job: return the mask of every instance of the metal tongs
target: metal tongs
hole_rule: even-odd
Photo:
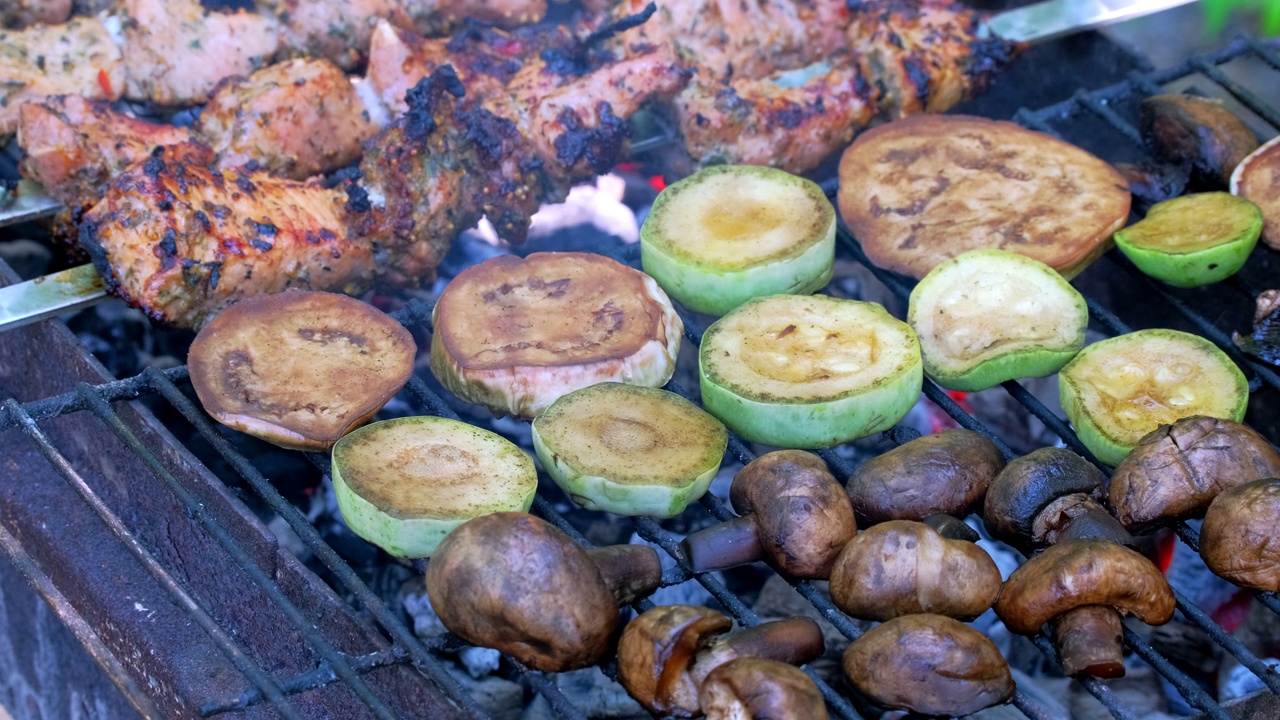
[[[1048,0],[992,16],[986,23],[986,30],[993,35],[1017,42],[1036,42],[1119,22],[1187,4],[1196,0]],[[68,313],[97,303],[108,296],[106,285],[93,266],[87,264],[0,289],[0,331]],[[59,203],[46,195],[38,185],[25,180],[20,182],[16,190],[0,194],[0,227],[55,215],[63,209]]]

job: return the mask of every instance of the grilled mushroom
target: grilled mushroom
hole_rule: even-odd
[[[720,666],[708,674],[699,691],[699,701],[707,720],[739,720],[761,718],[772,720],[827,720],[829,716],[822,696],[813,680],[798,668],[781,662],[756,658],[738,658]]]
[[[705,680],[715,669],[737,658],[750,657],[802,665],[821,655],[824,645],[820,628],[809,618],[794,618],[764,623],[736,633],[727,634],[732,625],[728,617],[709,608],[683,605],[653,607],[634,619],[624,630],[618,646],[618,665],[619,681],[635,699],[655,714],[694,718],[700,712],[699,691]]]
[[[1170,621],[1175,608],[1175,598],[1167,582],[1155,565],[1139,553],[1107,540],[1076,540],[1052,546],[1029,560],[1009,576],[995,605],[995,611],[1011,632],[1033,635],[1046,623],[1054,621],[1054,638],[1067,674],[1118,677],[1124,674],[1120,643],[1122,631],[1119,615],[1109,609],[1131,613],[1148,624],[1157,625]],[[1088,608],[1088,614],[1078,613],[1079,608]]]
[[[1200,553],[1207,566],[1218,575],[1236,584],[1269,592],[1280,592],[1280,479],[1270,478],[1247,483],[1224,491],[1210,505],[1201,528]]]
[[[1116,467],[1105,493],[1113,513],[1128,528],[1144,528],[1164,521],[1197,516],[1221,493],[1229,488],[1256,480],[1280,476],[1280,456],[1268,441],[1248,427],[1232,421],[1203,416],[1192,416],[1159,428],[1142,438],[1138,446]]]
[[[838,554],[857,531],[853,510],[843,489],[827,469],[825,462],[813,454],[797,450],[781,450],[758,457],[737,473],[730,490],[731,505],[743,516],[689,535],[682,544],[693,572],[709,572],[763,559],[786,575],[798,578],[827,578]]]
[[[937,512],[963,516],[982,499],[991,481],[1004,466],[1003,457],[991,441],[976,432],[962,429],[953,429],[915,439],[864,463],[850,477],[846,487],[859,522],[865,525],[897,519],[918,521]]]
[[[873,628],[849,645],[843,659],[844,671],[856,688],[875,703],[887,707],[904,709],[927,715],[966,715],[1008,700],[1015,690],[1008,664],[991,641],[972,627],[940,615],[922,614],[898,617]]]
[[[1140,124],[1143,136],[1159,156],[1168,161],[1189,164],[1199,180],[1215,188],[1226,188],[1233,171],[1259,144],[1256,137],[1241,120],[1218,100],[1182,94],[1167,94],[1146,98],[1140,106]]]
[[[851,616],[873,620],[886,620],[907,614],[932,613],[963,618],[973,618],[990,608],[1000,590],[1001,576],[991,557],[972,542],[946,539],[927,524],[909,521],[890,521],[872,527],[851,540],[839,555],[830,576],[830,593],[835,604]]]
[[[557,672],[585,667],[599,661],[607,652],[617,619],[617,605],[651,593],[660,583],[661,567],[655,550],[642,546],[622,546],[588,552],[551,524],[525,513],[502,512],[470,520],[453,531],[441,542],[427,567],[426,584],[429,597],[445,627],[472,644],[502,650],[534,669]]]

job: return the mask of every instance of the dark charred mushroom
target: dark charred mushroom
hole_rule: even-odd
[[[469,643],[504,651],[534,669],[557,672],[585,667],[599,661],[607,653],[617,619],[617,604],[651,593],[659,584],[662,569],[655,550],[645,547],[600,549],[589,554],[564,533],[539,518],[523,513],[503,512],[472,519],[451,532],[438,547],[426,570],[426,587],[433,607],[446,627]]]
[[[773,720],[827,720],[829,716],[822,695],[813,680],[798,668],[781,662],[756,658],[739,658],[723,664],[707,675],[699,692],[699,700],[707,720],[742,720],[759,718]]]
[[[1124,545],[1132,545],[1132,536],[1091,496],[1105,483],[1105,477],[1094,465],[1066,449],[1044,448],[1010,462],[988,489],[984,512],[987,528],[996,537],[1027,552],[1042,545],[1086,539],[1100,539]],[[1060,659],[1066,673],[1073,676],[1084,674],[1113,678],[1124,674],[1120,617],[1114,610],[1105,607],[1079,609],[1067,613],[1055,626]]]
[[[1223,491],[1210,505],[1201,528],[1200,553],[1207,566],[1218,575],[1238,585],[1268,592],[1280,592],[1280,479],[1271,478],[1255,481]]]
[[[821,656],[824,645],[820,628],[809,618],[794,618],[764,623],[736,633],[728,634],[732,624],[728,617],[709,608],[683,605],[658,606],[641,614],[626,627],[618,644],[618,665],[619,681],[635,699],[655,714],[694,718],[700,712],[699,691],[708,675],[721,666],[737,658],[752,657],[800,665]]]
[[[1143,528],[1171,520],[1197,516],[1224,490],[1256,480],[1280,476],[1280,456],[1267,440],[1248,427],[1233,421],[1201,416],[1180,419],[1172,425],[1164,425],[1142,438],[1139,444],[1116,468],[1106,489],[1106,496],[1113,513],[1128,528]]]
[[[766,454],[750,462],[735,476],[730,492],[731,504],[742,517],[690,534],[682,544],[693,572],[710,572],[764,559],[784,574],[798,578],[827,578],[837,555],[857,530],[853,511],[844,490],[827,469],[825,462],[813,454],[797,450],[783,450]]]
[[[849,645],[843,659],[844,671],[858,691],[877,704],[885,707],[905,709],[921,714],[950,716],[965,715],[1008,700],[1015,690],[1008,664],[990,640],[976,630],[958,621],[940,615],[922,614],[898,617],[873,628]]]
[[[1259,144],[1256,137],[1241,120],[1218,100],[1182,94],[1168,94],[1146,98],[1140,106],[1140,125],[1143,136],[1158,156],[1165,161],[1189,165],[1199,180],[1213,189],[1226,189],[1233,171]]]
[[[886,620],[907,614],[930,613],[970,619],[990,608],[999,592],[1001,580],[1000,572],[988,554],[972,542],[946,539],[926,524],[909,521],[891,521],[874,526],[861,533],[848,543],[836,561],[830,577],[830,593],[835,604],[851,616],[871,620]]]
[[[991,481],[1005,465],[1001,454],[991,441],[976,432],[960,429],[953,429],[915,439],[864,463],[850,477],[846,488],[860,524],[865,525],[897,519],[918,521],[934,513],[944,513],[962,517],[981,501]]]
[[[1124,674],[1121,643],[1122,627],[1115,611],[1131,613],[1147,624],[1158,625],[1170,621],[1175,608],[1175,597],[1165,578],[1152,562],[1138,553],[1108,540],[1076,540],[1052,546],[1029,560],[1010,575],[995,605],[995,611],[1011,632],[1028,635],[1034,634],[1052,620],[1054,639],[1067,674],[1118,677]]]

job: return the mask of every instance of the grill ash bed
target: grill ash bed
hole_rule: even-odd
[[[185,366],[137,370],[136,347],[115,362],[108,328],[79,318],[71,322],[129,376],[116,381],[62,323],[39,323],[0,336],[0,462],[0,545],[9,561],[0,574],[0,608],[7,617],[8,645],[0,640],[0,665],[10,674],[5,699],[20,717],[116,717],[132,708],[147,717],[513,717],[535,700],[558,718],[586,719],[587,711],[549,676],[503,657],[498,675],[516,684],[515,704],[499,709],[454,664],[462,641],[444,632],[420,636],[403,610],[403,587],[423,569],[394,562],[347,534],[325,503],[329,456],[270,449],[216,426],[193,400]],[[1140,69],[1103,89],[1081,91],[1039,110],[1025,110],[1026,89],[1053,58],[1039,47],[990,92],[961,111],[1011,119],[1029,128],[1059,136],[1113,162],[1138,160],[1146,154],[1134,122],[1138,101],[1174,85],[1220,94],[1244,111],[1264,139],[1280,130],[1280,109],[1264,101],[1265,87],[1233,80],[1232,68],[1246,64],[1267,83],[1280,83],[1280,46],[1248,38],[1156,73],[1093,35],[1075,39],[1077,53],[1091,43],[1106,48],[1084,64],[1117,62]],[[1096,332],[1109,336],[1152,325],[1187,329],[1217,344],[1244,370],[1256,399],[1249,422],[1273,442],[1280,437],[1280,415],[1270,411],[1280,391],[1277,369],[1241,354],[1232,341],[1230,330],[1247,328],[1257,294],[1274,284],[1274,253],[1259,249],[1241,273],[1220,286],[1190,291],[1166,289],[1112,251],[1079,278]],[[693,575],[679,546],[684,533],[734,516],[713,492],[673,521],[611,519],[572,507],[544,476],[532,510],[586,546],[634,534],[670,556],[663,587],[699,588],[744,627],[763,621],[751,605],[766,577],[758,566],[738,573]],[[1181,620],[1258,679],[1264,690],[1232,704],[1217,702],[1190,657],[1160,650],[1150,636],[1126,627],[1125,646],[1156,673],[1192,712],[1208,718],[1280,717],[1280,677],[1174,581]],[[841,296],[870,291],[904,307],[913,281],[875,268],[843,225],[838,231],[837,276],[825,292]],[[944,422],[982,433],[1009,459],[1035,447],[1009,434],[999,413],[970,413],[967,404],[925,378],[923,407]],[[384,413],[458,417],[490,426],[527,444],[528,424],[485,420],[443,395],[423,367]],[[1034,421],[1071,450],[1092,458],[1063,418],[1020,382],[1006,382],[1000,391],[1022,426]],[[838,478],[847,478],[861,460],[919,436],[920,430],[903,423],[874,440],[818,452]],[[639,246],[565,230],[518,251],[590,248],[638,268]],[[876,717],[876,711],[852,693],[841,677],[810,668],[834,718]],[[790,584],[838,635],[856,639],[866,626],[839,612],[820,588],[807,581]],[[1152,711],[1100,680],[1080,683],[1115,718],[1142,718]],[[405,300],[392,315],[418,337],[428,335],[436,288]],[[670,137],[638,141],[638,168],[626,171],[644,205],[653,198],[643,179]],[[1033,720],[1057,716],[1039,688],[1023,685],[1012,706]],[[494,249],[473,239],[462,240],[443,269],[446,277]],[[190,334],[156,330],[147,343],[181,353]],[[756,455],[750,445],[731,435],[725,465],[750,462]],[[706,319],[682,311],[691,356],[700,340]],[[1031,640],[1042,666],[1057,667],[1050,639],[1042,633]],[[1184,551],[1197,548],[1198,532],[1184,521],[1175,527]],[[696,401],[680,371],[666,388]],[[1255,601],[1280,616],[1280,598],[1256,592]],[[27,583],[52,607],[55,623],[32,599]],[[0,286],[19,279],[1,262]],[[617,668],[609,662],[599,669],[613,682]],[[1083,83],[1095,68],[1076,69]],[[834,178],[822,186],[834,196]],[[814,176],[832,177],[829,165]]]

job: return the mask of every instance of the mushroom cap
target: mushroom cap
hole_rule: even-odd
[[[1004,466],[1003,456],[990,440],[975,432],[962,429],[952,429],[915,439],[863,463],[850,477],[846,487],[859,521],[864,526],[895,519],[920,520],[932,514],[944,513],[963,517],[981,500],[992,480]]]
[[[1078,493],[1089,494],[1105,482],[1105,478],[1098,468],[1074,452],[1060,448],[1042,448],[1009,462],[996,477],[987,490],[983,514],[987,529],[998,539],[1020,547],[1027,547],[1027,540],[1043,541],[1035,536],[1035,520],[1044,509],[1060,497]]]
[[[852,617],[881,621],[908,614],[933,613],[954,617],[973,618],[991,607],[1000,591],[1001,579],[999,570],[989,555],[974,543],[944,538],[926,524],[909,521],[889,521],[865,530],[848,543],[838,558],[832,571],[829,586],[833,602]]]
[[[618,647],[618,671],[620,683],[637,701],[656,714],[680,717],[693,717],[699,713],[698,684],[688,670],[700,651],[710,645],[716,637],[729,631],[733,624],[727,616],[705,607],[684,605],[657,606],[641,614],[630,622],[623,631]]]
[[[1222,492],[1210,505],[1201,528],[1200,553],[1207,566],[1218,575],[1238,585],[1270,592],[1280,591],[1280,483],[1280,479],[1273,478],[1254,481]]]
[[[1106,498],[1113,513],[1127,527],[1150,525],[1161,520],[1191,517],[1201,513],[1217,495],[1228,488],[1256,480],[1280,476],[1280,456],[1267,440],[1247,426],[1232,421],[1202,416],[1192,416],[1158,428],[1142,438],[1137,446],[1115,469],[1106,490]]]
[[[472,519],[451,532],[438,547],[426,570],[426,586],[432,605],[447,628],[470,643],[507,652],[531,668],[556,672],[585,667],[599,661],[607,652],[618,615],[615,598],[586,552],[563,532],[539,518],[524,513],[502,512]]]
[[[966,715],[1007,700],[1016,691],[1008,664],[991,641],[972,627],[941,615],[921,614],[899,617],[872,628],[850,644],[843,658],[844,671],[858,691],[880,706],[910,710],[920,714],[952,716]]]
[[[821,693],[812,679],[800,669],[779,661],[745,657],[720,665],[707,676],[699,692],[700,704],[708,720],[735,720],[743,718],[768,718],[772,720],[826,720],[829,716]]]
[[[1012,573],[1006,582],[995,605],[995,612],[1011,632],[1028,635],[1036,633],[1048,621],[1074,608],[1090,605],[1100,605],[1131,613],[1148,624],[1159,625],[1171,620],[1175,607],[1173,591],[1157,567],[1143,555],[1113,542],[1102,540],[1078,540],[1052,546],[1030,559]]]
[[[841,549],[858,531],[851,503],[842,486],[828,470],[825,462],[814,454],[798,450],[782,450],[765,454],[750,462],[736,474],[730,490],[731,503],[738,514],[754,516],[760,544],[771,564],[786,575],[804,578],[826,578]]]

